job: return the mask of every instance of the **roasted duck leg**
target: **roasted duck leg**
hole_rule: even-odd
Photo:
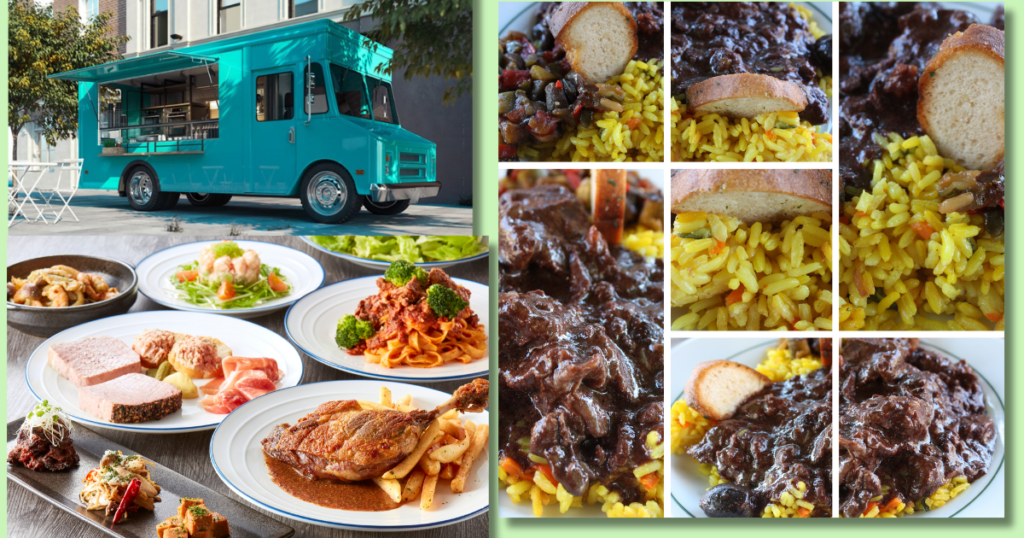
[[[487,380],[478,379],[458,389],[448,401],[432,411],[418,410],[407,413],[395,410],[363,409],[356,400],[343,400],[326,402],[291,426],[285,424],[277,425],[261,443],[265,454],[294,468],[306,477],[336,481],[356,481],[379,477],[399,463],[414,450],[423,431],[434,419],[452,409],[471,412],[477,412],[487,408],[489,387]]]

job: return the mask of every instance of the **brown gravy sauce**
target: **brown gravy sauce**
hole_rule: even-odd
[[[355,511],[384,511],[396,509],[398,505],[372,481],[348,482],[334,482],[306,478],[289,466],[264,454],[264,459],[273,482],[295,498],[327,508]]]

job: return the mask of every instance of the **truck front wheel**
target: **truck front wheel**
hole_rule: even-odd
[[[353,181],[347,171],[336,165],[324,163],[311,168],[303,178],[299,194],[303,208],[312,220],[323,223],[339,224],[348,221],[359,211],[360,203],[360,197],[356,191]]]
[[[198,207],[218,207],[226,205],[231,199],[233,195],[227,194],[193,193],[187,193],[186,196],[191,205]]]
[[[160,187],[158,179],[150,169],[144,166],[138,166],[129,173],[126,186],[126,192],[129,203],[133,209],[141,211],[154,211],[170,209],[174,207],[179,199],[180,193],[163,192]]]
[[[362,196],[363,200],[363,206],[370,212],[377,215],[395,215],[401,213],[407,209],[410,204],[410,200],[397,200],[389,202],[373,202],[369,196]]]

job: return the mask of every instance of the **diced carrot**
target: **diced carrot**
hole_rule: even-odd
[[[935,231],[929,224],[923,221],[918,221],[912,224],[911,223],[911,227],[920,236],[924,239],[928,240]]]
[[[730,293],[727,297],[725,302],[727,306],[731,306],[731,305],[736,303],[742,301],[743,294],[745,288],[740,287]]]
[[[224,280],[221,284],[217,292],[217,296],[219,300],[225,301],[229,300],[235,297],[236,293],[232,282],[228,280]]]
[[[634,130],[641,124],[642,120],[639,116],[635,116],[625,123],[630,128],[628,129]]]
[[[198,276],[198,271],[190,270],[192,271],[180,271],[175,274],[179,282],[194,281]]]
[[[886,505],[884,511],[889,512],[894,512],[898,508],[901,501],[899,497],[895,497],[889,501]]]
[[[766,137],[769,141],[773,141],[776,139],[776,135],[774,135],[773,130],[774,129],[768,129],[765,133],[765,139]]]
[[[709,249],[709,253],[714,256],[722,252],[726,247],[726,243],[716,239],[716,244]]]
[[[868,503],[864,513],[865,514],[869,513],[875,507],[879,506],[879,503],[873,501]]]
[[[554,477],[550,465],[546,464],[535,464],[534,467],[542,472],[545,476],[553,485],[557,486],[560,483]]]
[[[646,490],[650,491],[656,488],[660,480],[657,472],[652,472],[640,478],[640,483],[644,486]]]
[[[272,291],[277,292],[282,292],[288,290],[288,284],[283,281],[276,273],[271,271],[268,277],[268,284]]]
[[[863,217],[868,215],[868,213],[861,211],[857,211],[855,214],[856,217]]]
[[[686,421],[685,420],[681,422],[681,426],[685,428],[685,427],[689,427],[691,425]]]
[[[509,474],[516,476],[522,479],[532,481],[533,475],[524,471],[522,467],[516,461],[511,458],[505,457],[500,464],[501,468]]]
[[[987,315],[986,313],[986,318],[993,322],[997,322],[1003,319],[1003,314],[1001,313],[988,313]]]
[[[810,514],[810,510],[804,507],[801,507],[797,509],[797,513],[798,517],[803,518],[807,518]]]

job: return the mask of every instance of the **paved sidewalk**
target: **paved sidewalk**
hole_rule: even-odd
[[[20,218],[9,229],[9,235],[148,235],[171,234],[202,235],[279,235],[284,234],[307,235],[472,235],[472,207],[419,204],[413,204],[403,213],[393,216],[377,216],[362,209],[352,220],[340,225],[329,225],[317,223],[308,218],[297,199],[236,196],[226,206],[215,208],[194,208],[183,195],[176,207],[169,211],[143,212],[131,209],[127,200],[110,191],[79,190],[70,204],[81,222],[66,217],[56,224],[45,224],[41,222],[27,222]]]

